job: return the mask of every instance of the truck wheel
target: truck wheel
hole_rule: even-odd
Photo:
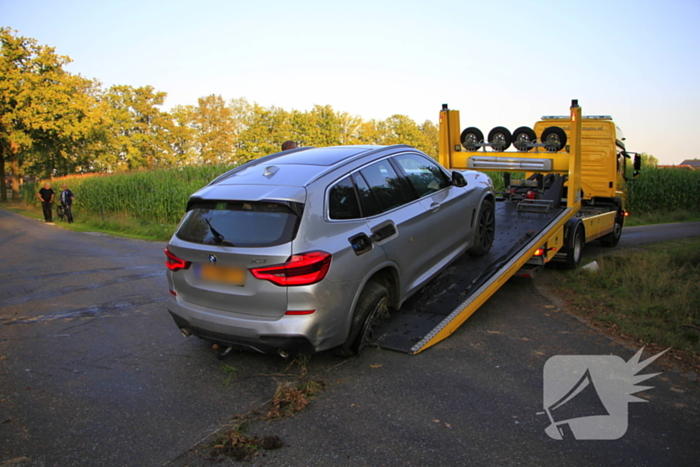
[[[489,132],[488,137],[488,142],[492,144],[492,148],[494,151],[501,152],[507,149],[511,145],[512,139],[512,135],[508,129],[504,127],[495,127]]]
[[[606,247],[614,247],[618,244],[622,234],[623,222],[622,218],[618,215],[615,220],[614,228],[612,232],[604,236],[599,239],[601,244]]]
[[[361,294],[353,315],[350,333],[346,342],[341,346],[334,349],[334,353],[338,356],[343,357],[350,357],[360,355],[364,349],[371,340],[373,328],[377,318],[384,316],[388,311],[388,292],[384,286],[376,282],[369,282],[365,287]]]
[[[533,148],[528,146],[530,143],[534,143],[536,139],[536,134],[531,128],[527,127],[519,127],[514,131],[513,136],[513,144],[515,148],[519,151],[529,151]]]
[[[482,203],[476,222],[475,244],[468,250],[468,254],[475,256],[484,256],[489,252],[493,243],[495,232],[495,209],[493,203],[487,200]]]
[[[584,245],[584,229],[579,225],[574,232],[569,245],[565,262],[565,269],[576,269],[581,261],[583,245]]]
[[[461,134],[460,139],[463,145],[467,151],[477,151],[479,148],[478,143],[482,143],[484,140],[483,133],[477,128],[473,127],[469,127],[464,130]]]
[[[552,152],[556,152],[564,148],[567,141],[567,137],[565,131],[559,127],[553,126],[545,129],[542,134],[541,140],[545,145],[546,150]]]

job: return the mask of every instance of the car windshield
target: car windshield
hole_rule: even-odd
[[[260,247],[277,245],[289,242],[294,238],[299,217],[289,206],[282,203],[270,202],[224,201],[201,201],[193,204],[183,220],[176,234],[177,238],[194,243],[226,246],[245,247]]]

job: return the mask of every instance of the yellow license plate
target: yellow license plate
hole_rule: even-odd
[[[207,264],[202,264],[200,271],[200,276],[202,280],[225,283],[235,285],[243,285],[245,281],[245,271],[241,269],[221,266],[214,266]]]

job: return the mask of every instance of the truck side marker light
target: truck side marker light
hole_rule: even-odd
[[[539,248],[534,252],[533,256],[542,256],[548,251],[555,251],[558,249],[555,247],[550,248],[546,248],[542,247],[544,248]]]

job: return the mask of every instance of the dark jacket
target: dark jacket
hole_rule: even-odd
[[[66,189],[61,192],[60,197],[60,203],[63,205],[67,206],[71,206],[74,196],[71,190],[70,189]]]

